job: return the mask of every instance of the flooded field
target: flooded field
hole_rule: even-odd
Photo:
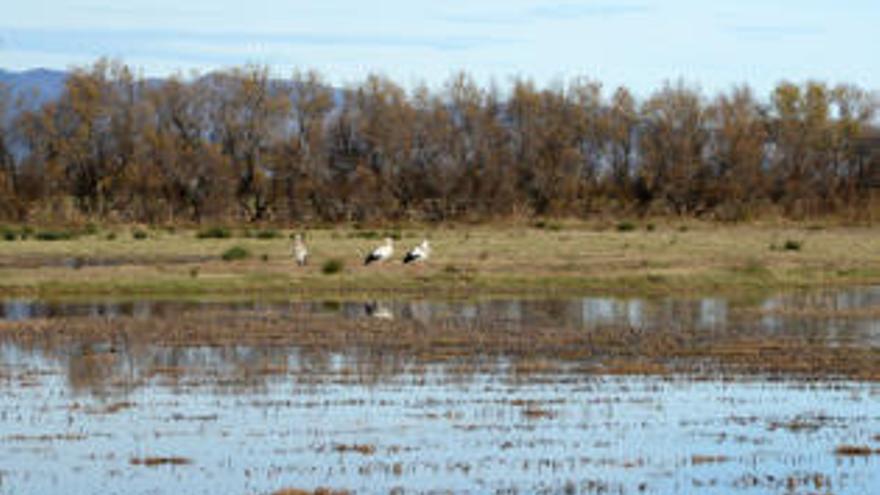
[[[650,300],[602,298],[510,301],[228,302],[121,301],[52,302],[17,299],[2,302],[0,333],[0,493],[230,493],[259,494],[320,488],[361,493],[781,493],[859,494],[880,492],[880,287],[780,295],[757,301],[730,301],[722,299]]]

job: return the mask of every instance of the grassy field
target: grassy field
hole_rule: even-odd
[[[312,254],[308,267],[298,267],[292,262],[290,231],[269,232],[279,237],[261,239],[233,230],[231,238],[198,238],[196,231],[136,230],[101,230],[66,240],[0,240],[0,294],[42,297],[133,296],[214,297],[253,294],[282,297],[371,297],[379,294],[467,296],[480,295],[526,295],[603,293],[646,296],[703,292],[746,294],[778,289],[880,283],[880,232],[877,228],[809,225],[623,224],[600,227],[575,222],[535,226],[464,226],[387,231],[397,236],[395,261],[381,266],[362,266],[363,255],[378,244],[386,231],[344,228],[307,231],[306,241]],[[426,237],[432,240],[433,257],[421,266],[405,266],[400,261],[405,251]],[[228,253],[235,247],[241,247],[238,258]]]

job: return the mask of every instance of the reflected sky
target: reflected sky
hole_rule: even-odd
[[[880,445],[874,436],[880,431],[879,386],[871,383],[749,379],[718,381],[663,377],[612,377],[559,373],[530,377],[513,377],[502,361],[464,376],[444,365],[402,369],[380,381],[358,378],[358,357],[326,354],[319,364],[294,352],[280,353],[297,371],[272,378],[259,387],[225,386],[226,373],[193,381],[156,377],[120,395],[82,394],[71,380],[71,371],[23,352],[16,357],[16,370],[0,384],[0,464],[3,472],[0,493],[57,493],[60,489],[76,493],[267,493],[283,487],[314,488],[324,485],[367,493],[385,493],[396,488],[418,493],[435,490],[481,492],[503,490],[591,493],[778,493],[795,486],[802,493],[831,487],[836,494],[866,494],[880,486],[880,456],[849,458],[833,454],[839,444]],[[146,467],[130,465],[131,459],[153,456],[183,457],[190,465]],[[189,365],[202,360],[207,369],[216,369],[211,350],[187,350]],[[123,375],[110,388],[126,390]],[[243,360],[249,359],[244,350],[227,350]]]
[[[880,490],[880,383],[809,376],[722,373],[622,376],[583,371],[578,362],[561,361],[529,370],[513,356],[473,353],[438,363],[384,348],[325,348],[262,344],[161,344],[125,331],[113,337],[85,332],[57,338],[49,332],[30,339],[0,338],[0,493],[268,493],[281,488],[313,489],[321,486],[370,493],[402,489],[405,493],[515,491],[521,493],[808,493],[863,494]],[[51,302],[16,299],[2,302],[2,317],[8,320],[85,316],[111,322],[122,317],[169,322],[178,314],[222,309],[253,318],[275,315],[332,315],[355,319],[375,318],[378,313],[424,325],[452,323],[469,328],[525,329],[544,326],[670,328],[696,328],[707,333],[735,332],[743,311],[761,310],[758,317],[745,321],[766,333],[877,346],[878,318],[836,314],[820,318],[798,313],[798,309],[869,310],[880,305],[880,287],[849,290],[786,294],[748,303],[720,298],[656,299],[580,298],[557,300],[309,302],[271,301],[208,302],[132,301]],[[835,450],[846,445],[878,450],[867,456],[839,456]],[[132,463],[154,457],[181,458],[185,464],[149,466]]]
[[[816,331],[844,335],[856,333],[862,338],[875,344],[880,342],[880,322],[877,318],[842,316],[834,314],[851,310],[864,310],[880,307],[880,286],[859,288],[789,293],[769,297],[755,301],[736,301],[718,297],[642,299],[636,298],[592,297],[564,299],[493,300],[477,301],[411,300],[348,301],[343,302],[255,300],[247,301],[180,301],[158,300],[53,302],[27,299],[7,299],[0,302],[0,320],[16,321],[39,318],[80,317],[110,318],[123,316],[147,319],[152,317],[173,315],[177,312],[222,309],[304,316],[315,315],[336,315],[354,319],[378,315],[386,319],[409,320],[428,325],[446,321],[491,323],[516,328],[545,325],[591,328],[603,326],[620,326],[638,328],[649,328],[677,326],[718,332],[739,324],[736,310],[753,310],[762,313],[759,325],[767,331],[780,331],[795,325]],[[814,316],[797,315],[801,308],[829,310],[829,316],[818,319]]]

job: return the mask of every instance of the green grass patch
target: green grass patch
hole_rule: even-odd
[[[98,234],[100,230],[98,225],[93,222],[88,222],[83,228],[81,232],[84,235],[94,235]]]
[[[76,235],[72,231],[66,230],[41,230],[34,234],[34,239],[41,241],[63,241],[75,239]]]
[[[343,271],[345,266],[344,261],[340,259],[334,258],[328,260],[324,262],[321,268],[322,273],[326,275],[330,275],[339,273]]]
[[[223,227],[216,226],[214,227],[210,227],[201,230],[196,233],[196,238],[201,239],[227,239],[233,237],[230,229]]]
[[[250,237],[261,240],[266,240],[279,239],[283,237],[282,233],[275,229],[264,229],[251,232],[248,233],[251,234],[247,237]]]
[[[800,241],[790,239],[786,240],[782,247],[787,251],[800,251],[804,244]]]
[[[544,230],[555,231],[560,231],[564,229],[562,223],[543,220],[539,220],[533,223],[533,227]]]
[[[622,221],[617,224],[616,229],[619,232],[630,232],[635,231],[637,227],[635,223],[630,221]]]
[[[348,234],[348,238],[354,238],[374,240],[383,239],[387,237],[396,240],[400,240],[403,236],[400,231],[386,231],[364,230],[357,230]]]
[[[223,252],[221,256],[222,260],[227,261],[232,261],[243,260],[249,258],[251,254],[249,250],[244,247],[240,246],[234,246]]]

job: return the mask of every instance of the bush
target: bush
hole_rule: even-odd
[[[136,240],[143,240],[148,238],[148,234],[145,230],[137,229],[132,232],[132,237]]]
[[[535,222],[534,221],[533,226],[538,229],[543,229],[553,231],[559,231],[563,230],[563,224],[556,222],[550,222],[543,220],[539,220]]]
[[[245,248],[241,246],[235,246],[222,253],[221,258],[225,261],[231,261],[242,260],[250,257],[250,252]]]
[[[224,227],[211,227],[199,231],[195,236],[199,239],[227,239],[232,237],[231,233],[229,229]]]
[[[277,239],[282,238],[282,234],[278,230],[272,229],[261,230],[256,232],[254,236],[255,238],[263,240]]]
[[[0,232],[0,236],[6,241],[16,241],[19,236],[18,232],[12,229],[7,228],[3,228]]]
[[[636,226],[633,222],[627,221],[622,221],[617,224],[617,231],[622,232],[630,232],[636,230]]]
[[[783,245],[783,249],[787,251],[800,251],[802,247],[802,242],[795,240],[790,239],[785,241]]]
[[[334,258],[335,259],[330,259],[324,262],[322,266],[322,272],[326,275],[330,275],[342,272],[344,269],[344,263],[342,260]]]
[[[37,232],[34,236],[36,240],[43,241],[53,241],[70,240],[75,237],[73,233],[69,231],[63,230],[45,230]]]

